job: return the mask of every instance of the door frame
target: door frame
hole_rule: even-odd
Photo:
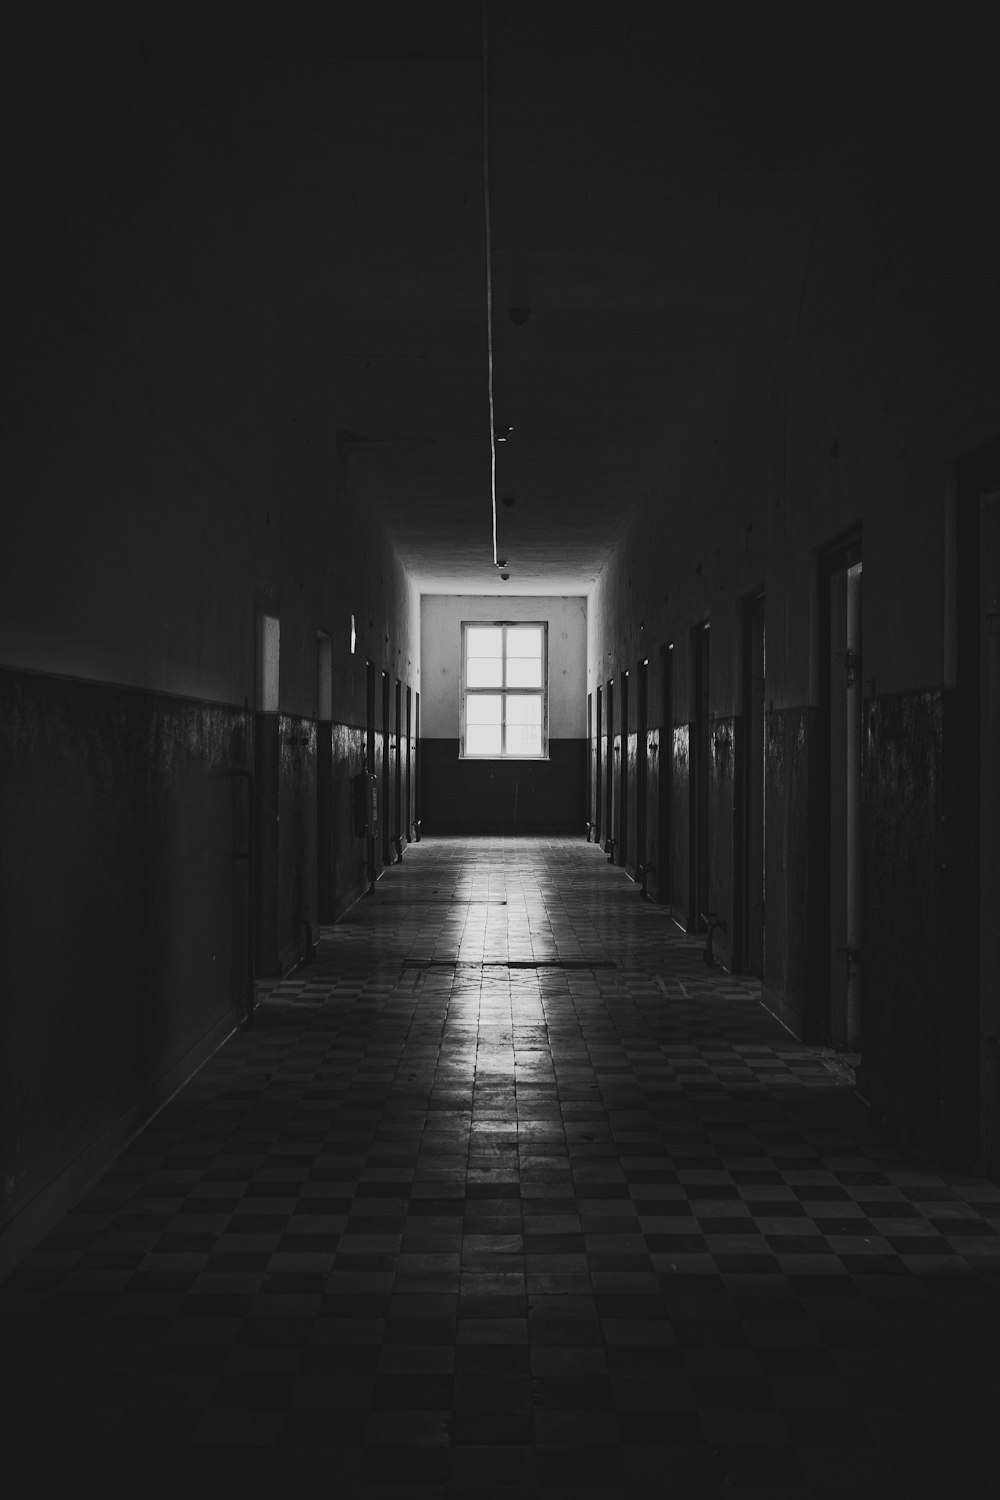
[[[742,629],[742,686],[743,702],[736,838],[738,857],[733,861],[736,880],[736,961],[740,969],[763,980],[765,960],[766,894],[765,843],[766,813],[765,745],[766,724],[766,600],[763,586],[744,597]]]
[[[859,923],[862,909],[860,803],[861,781],[861,722],[862,667],[860,657],[852,669],[847,657],[848,644],[849,578],[851,570],[862,565],[862,531],[860,523],[849,528],[823,549],[820,555],[819,664],[820,707],[817,762],[818,782],[817,872],[820,989],[816,1039],[841,1048],[859,1049],[861,1044],[863,975]],[[847,767],[852,722],[856,735],[853,790]],[[835,580],[844,576],[844,599],[838,602],[833,595]],[[835,735],[843,753],[843,763],[836,765],[833,754]],[[853,693],[856,721],[852,720],[847,691]],[[840,818],[838,796],[842,796],[843,828],[835,827]]]

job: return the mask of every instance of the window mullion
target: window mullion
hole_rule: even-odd
[[[506,757],[507,751],[507,624],[503,624],[501,628],[501,658],[502,662],[501,681],[501,757]]]

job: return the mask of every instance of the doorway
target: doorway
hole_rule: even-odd
[[[692,669],[693,711],[690,762],[690,805],[691,827],[690,850],[690,898],[687,930],[698,932],[705,930],[707,915],[711,911],[710,894],[709,822],[710,812],[709,796],[710,756],[710,627],[707,623],[696,628],[692,634]]]
[[[379,794],[382,809],[381,830],[381,857],[383,866],[388,867],[391,862],[391,823],[389,812],[392,802],[390,795],[392,784],[392,773],[390,743],[390,679],[388,671],[383,671],[382,676],[381,730],[381,758]]]
[[[624,670],[621,679],[621,726],[619,759],[620,767],[620,785],[618,823],[619,847],[617,851],[617,863],[627,870],[630,848],[629,831],[630,797],[630,780],[629,767],[630,753],[629,730],[629,671]]]
[[[977,1163],[980,1171],[992,1180],[1000,1180],[1000,444],[997,440],[962,463],[958,475],[958,605],[957,634],[959,826],[959,867],[961,883],[957,910],[963,935],[954,997],[969,996],[966,1004],[953,1005],[950,1081],[960,1108],[955,1123],[952,1155]]]
[[[861,770],[862,647],[862,538],[857,531],[827,551],[822,575],[823,588],[821,682],[824,728],[821,744],[826,809],[826,857],[824,861],[828,893],[826,902],[828,997],[825,1039],[834,1047],[853,1052],[860,1051],[862,1037]]]
[[[587,693],[586,724],[587,755],[586,774],[587,842],[591,841],[593,826],[592,797],[593,775],[593,694]]]
[[[422,792],[421,773],[422,759],[420,733],[420,692],[414,691],[413,755],[414,792],[413,815],[414,837],[416,842],[420,842],[421,834],[422,804]]]
[[[406,804],[405,837],[408,843],[413,841],[414,804],[413,799],[413,750],[412,689],[407,685],[406,692],[406,750],[405,773],[405,800]]]
[[[365,767],[370,776],[376,776],[376,736],[375,732],[376,712],[376,667],[374,662],[366,661],[366,716]],[[370,829],[365,838],[365,861],[367,868],[369,890],[374,889],[376,870],[376,840]],[[380,796],[380,790],[375,795]]]
[[[765,684],[766,662],[765,603],[763,591],[745,601],[743,621],[743,677],[744,729],[742,805],[742,898],[737,907],[740,914],[740,962],[743,969],[759,978],[764,978],[766,909],[765,902]]]
[[[256,616],[256,653],[255,780],[256,905],[255,926],[257,941],[256,966],[259,975],[273,975],[280,972],[279,901],[279,821],[280,743],[279,692],[280,666],[280,622],[277,615],[261,609]]]
[[[403,843],[402,812],[403,769],[402,726],[402,683],[397,679],[395,685],[394,718],[394,729],[392,750],[393,818],[393,839],[398,858],[402,859]]]
[[[648,659],[640,662],[637,671],[637,695],[636,710],[637,724],[636,747],[636,790],[635,797],[636,819],[635,861],[636,878],[642,882],[646,890],[644,878],[649,839],[647,830],[648,802]]]
[[[674,747],[673,671],[674,651],[673,643],[665,643],[661,649],[661,726],[658,743],[656,844],[653,856],[655,871],[657,901],[665,905],[672,904],[674,884],[671,873],[674,852],[672,848],[672,814]]]
[[[598,684],[596,691],[593,791],[593,840],[600,846],[602,833],[602,771],[603,767],[602,746],[602,710],[603,688]]]
[[[605,801],[605,852],[613,858],[614,848],[614,777],[613,768],[615,759],[614,752],[614,679],[608,681],[606,692],[606,778]]]
[[[316,761],[317,863],[317,914],[320,924],[333,922],[333,867],[332,764],[332,639],[327,633],[317,632],[317,757]]]

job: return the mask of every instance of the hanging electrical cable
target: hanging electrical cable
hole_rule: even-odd
[[[482,0],[482,112],[483,179],[486,258],[488,389],[490,433],[493,563],[497,566],[496,443],[493,386],[493,314],[491,226],[489,159],[489,65],[487,0]]]

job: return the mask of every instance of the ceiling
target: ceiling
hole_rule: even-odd
[[[501,585],[493,559],[483,129],[483,12],[476,2],[316,4],[284,2],[171,11],[147,26],[149,64],[184,81],[184,101],[241,161],[252,210],[246,232],[277,340],[310,368],[318,408],[336,429],[338,448],[377,507],[421,592],[587,593],[635,506],[659,489],[674,437],[709,402],[734,340],[769,338],[801,247],[817,153],[877,76],[876,53],[811,7],[789,7],[762,23],[751,6],[727,17],[640,0],[591,5],[575,0],[493,0],[487,9],[488,149],[495,425],[511,437],[497,445],[498,550],[511,576]]]

